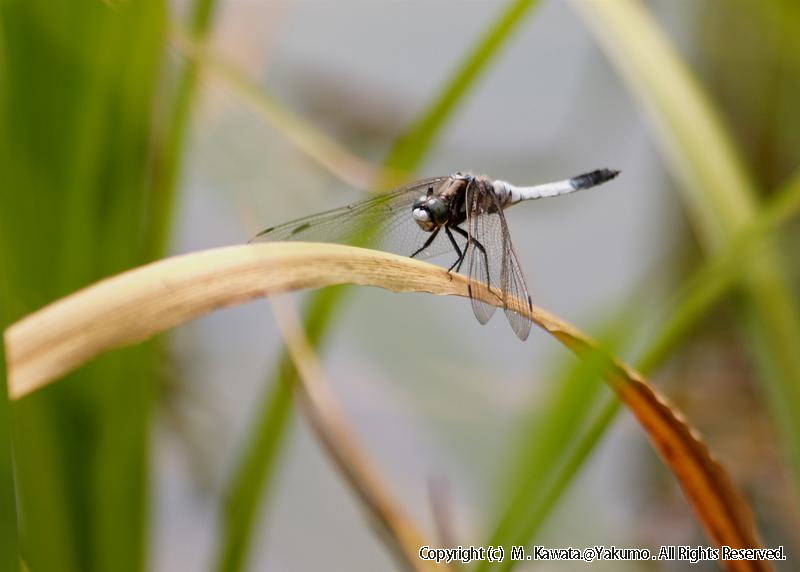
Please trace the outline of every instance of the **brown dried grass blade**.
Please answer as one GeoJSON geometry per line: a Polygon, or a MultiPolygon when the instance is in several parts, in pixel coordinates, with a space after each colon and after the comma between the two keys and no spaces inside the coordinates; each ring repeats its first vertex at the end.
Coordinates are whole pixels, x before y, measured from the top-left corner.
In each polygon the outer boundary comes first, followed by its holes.
{"type": "MultiPolygon", "coordinates": [[[[229,247],[204,251],[159,261],[102,281],[41,309],[8,328],[5,333],[9,394],[15,400],[62,376],[102,352],[140,341],[216,309],[277,293],[342,284],[371,285],[398,292],[427,292],[439,295],[468,296],[467,279],[427,263],[378,251],[331,244],[297,243],[272,243],[229,247]]],[[[711,456],[697,434],[671,405],[633,369],[608,355],[608,381],[641,424],[656,449],[673,472],[714,544],[739,548],[760,546],[751,512],[723,469],[711,456]]],[[[595,344],[578,330],[549,313],[535,307],[527,313],[534,322],[578,354],[600,351],[595,344]]],[[[741,561],[724,563],[731,570],[769,570],[765,562],[741,561]]],[[[496,303],[495,295],[487,291],[486,302],[496,303]]]]}

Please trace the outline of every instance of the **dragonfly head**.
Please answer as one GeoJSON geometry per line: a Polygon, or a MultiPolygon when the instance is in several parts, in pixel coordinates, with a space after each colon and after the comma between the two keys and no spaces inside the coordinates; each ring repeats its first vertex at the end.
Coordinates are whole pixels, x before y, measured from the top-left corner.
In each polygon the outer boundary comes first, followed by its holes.
{"type": "Polygon", "coordinates": [[[448,210],[446,204],[440,197],[433,195],[431,189],[428,194],[420,197],[415,200],[412,206],[412,216],[422,230],[429,232],[446,223],[448,218],[448,210]]]}

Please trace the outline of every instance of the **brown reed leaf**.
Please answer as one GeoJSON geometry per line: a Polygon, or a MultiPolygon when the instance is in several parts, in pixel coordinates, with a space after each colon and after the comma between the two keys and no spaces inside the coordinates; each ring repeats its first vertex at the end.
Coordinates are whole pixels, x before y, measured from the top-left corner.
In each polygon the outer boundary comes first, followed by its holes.
{"type": "MultiPolygon", "coordinates": [[[[467,279],[430,264],[385,252],[340,245],[296,242],[255,244],[214,249],[166,259],[108,278],[47,306],[12,325],[5,332],[9,395],[15,400],[55,380],[104,351],[138,342],[213,310],[282,292],[343,284],[370,285],[398,292],[426,292],[439,295],[468,296],[467,279]]],[[[760,546],[751,512],[721,465],[713,459],[697,433],[655,388],[630,367],[611,356],[607,356],[607,381],[641,424],[651,442],[676,477],[714,545],[749,549],[760,546]]],[[[536,306],[528,313],[531,320],[579,355],[603,351],[580,331],[536,306]]],[[[732,561],[721,563],[731,570],[769,570],[765,561],[732,561]]],[[[498,303],[495,295],[486,291],[486,303],[498,303]]]]}

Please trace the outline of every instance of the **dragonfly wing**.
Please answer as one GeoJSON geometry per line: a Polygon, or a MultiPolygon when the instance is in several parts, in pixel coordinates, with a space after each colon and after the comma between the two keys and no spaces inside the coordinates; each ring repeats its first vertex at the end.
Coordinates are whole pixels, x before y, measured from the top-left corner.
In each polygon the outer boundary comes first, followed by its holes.
{"type": "Polygon", "coordinates": [[[473,310],[480,323],[486,323],[497,308],[477,298],[482,296],[495,297],[502,305],[511,327],[520,339],[525,340],[530,332],[531,322],[526,313],[531,307],[531,302],[522,272],[513,247],[505,218],[499,201],[492,191],[488,191],[482,196],[475,190],[468,192],[467,207],[470,240],[469,251],[469,267],[470,289],[473,310]]]}
{"type": "Polygon", "coordinates": [[[505,236],[506,240],[504,248],[503,269],[501,273],[501,281],[503,293],[503,305],[506,316],[513,330],[522,341],[526,340],[530,332],[532,323],[528,315],[532,308],[532,302],[526,286],[524,277],[506,229],[505,236]]]}
{"type": "Polygon", "coordinates": [[[471,184],[467,190],[466,202],[468,243],[466,256],[468,265],[469,291],[473,311],[478,321],[483,325],[488,322],[496,310],[496,306],[483,301],[494,297],[498,297],[499,277],[497,270],[497,260],[492,257],[496,255],[497,225],[497,220],[483,212],[481,199],[478,193],[471,184]]]}
{"type": "MultiPolygon", "coordinates": [[[[417,225],[411,214],[411,205],[418,196],[426,193],[429,187],[441,184],[448,177],[437,177],[418,181],[402,188],[348,205],[288,222],[259,232],[250,242],[293,241],[329,242],[363,246],[372,246],[399,254],[408,256],[421,247],[430,236],[417,225]]],[[[416,258],[427,258],[452,250],[452,246],[443,232],[427,248],[418,254],[416,258]]]]}

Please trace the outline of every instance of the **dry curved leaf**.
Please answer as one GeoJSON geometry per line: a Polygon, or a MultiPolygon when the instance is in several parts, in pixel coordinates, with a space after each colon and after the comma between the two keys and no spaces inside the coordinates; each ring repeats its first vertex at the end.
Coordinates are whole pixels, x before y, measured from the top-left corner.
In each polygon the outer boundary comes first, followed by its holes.
{"type": "MultiPolygon", "coordinates": [[[[102,352],[143,340],[215,309],[282,292],[341,284],[371,285],[398,292],[426,292],[439,295],[468,296],[466,278],[427,263],[379,251],[332,244],[298,243],[268,243],[220,248],[166,259],[108,278],[41,309],[9,327],[5,333],[9,394],[15,400],[62,376],[102,352]]],[[[608,355],[608,382],[642,425],[652,443],[673,472],[714,544],[740,548],[760,546],[752,515],[723,468],[713,458],[697,434],[671,405],[633,369],[608,355]]],[[[577,353],[601,351],[583,333],[536,306],[528,315],[535,323],[577,353]]],[[[721,563],[731,570],[767,570],[771,567],[764,561],[733,561],[721,563]]],[[[487,292],[485,302],[495,303],[494,295],[487,292]]]]}
{"type": "Polygon", "coordinates": [[[299,403],[312,430],[371,518],[376,529],[404,569],[416,571],[450,569],[449,565],[420,559],[418,555],[420,547],[426,544],[421,534],[402,506],[392,495],[377,466],[366,452],[333,392],[295,310],[273,302],[273,311],[287,349],[299,372],[298,381],[294,386],[299,403]]]}

